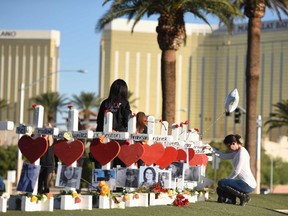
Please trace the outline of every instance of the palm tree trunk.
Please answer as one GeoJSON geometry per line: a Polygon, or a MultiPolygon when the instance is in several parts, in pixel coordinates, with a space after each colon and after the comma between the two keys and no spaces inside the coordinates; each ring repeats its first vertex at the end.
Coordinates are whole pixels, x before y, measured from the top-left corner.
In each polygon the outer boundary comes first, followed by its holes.
{"type": "Polygon", "coordinates": [[[256,177],[257,161],[256,155],[257,151],[256,133],[257,131],[256,127],[257,113],[257,96],[258,92],[259,72],[259,59],[260,47],[261,25],[261,18],[257,17],[250,17],[248,24],[248,46],[247,55],[246,78],[246,108],[247,112],[246,119],[246,132],[245,145],[247,149],[250,154],[251,161],[251,168],[252,172],[256,177]]]}
{"type": "MultiPolygon", "coordinates": [[[[173,124],[175,121],[175,105],[176,99],[175,101],[176,83],[176,50],[164,50],[162,51],[161,62],[161,71],[162,93],[162,120],[167,121],[168,121],[169,125],[173,124]]],[[[170,126],[169,128],[169,134],[171,131],[170,126]]]]}

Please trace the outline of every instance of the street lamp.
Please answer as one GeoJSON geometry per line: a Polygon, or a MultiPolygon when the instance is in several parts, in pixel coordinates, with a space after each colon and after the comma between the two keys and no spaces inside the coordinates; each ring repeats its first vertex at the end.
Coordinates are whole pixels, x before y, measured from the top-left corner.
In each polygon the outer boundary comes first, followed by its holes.
{"type": "MultiPolygon", "coordinates": [[[[19,123],[20,125],[23,124],[24,108],[24,101],[25,95],[24,97],[25,90],[33,86],[42,81],[43,81],[50,76],[54,74],[65,72],[70,72],[83,73],[87,73],[87,71],[83,69],[80,69],[76,70],[61,70],[50,73],[47,75],[42,77],[42,78],[35,81],[31,83],[25,87],[24,83],[23,82],[21,83],[20,92],[20,106],[19,119],[19,123]]],[[[22,160],[22,154],[20,150],[18,148],[17,170],[17,182],[19,181],[21,172],[20,173],[20,169],[22,166],[23,161],[22,160]]],[[[19,139],[21,138],[22,134],[19,134],[19,139]]]]}

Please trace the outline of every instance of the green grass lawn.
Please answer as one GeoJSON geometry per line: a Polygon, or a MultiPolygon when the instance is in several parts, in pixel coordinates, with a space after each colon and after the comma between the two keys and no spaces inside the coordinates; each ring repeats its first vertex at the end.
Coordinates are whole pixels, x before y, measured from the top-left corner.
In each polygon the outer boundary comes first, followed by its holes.
{"type": "Polygon", "coordinates": [[[277,194],[259,195],[251,194],[251,201],[244,207],[238,205],[220,204],[216,202],[216,198],[215,194],[210,197],[209,201],[203,201],[195,203],[190,203],[189,206],[184,207],[168,206],[135,207],[128,208],[122,209],[94,209],[90,211],[88,210],[55,210],[52,212],[31,212],[13,211],[9,210],[5,213],[0,213],[1,215],[10,216],[14,216],[18,215],[25,216],[31,215],[46,216],[56,215],[81,216],[135,216],[141,215],[146,216],[171,216],[181,216],[202,215],[206,216],[211,215],[216,216],[237,215],[241,216],[245,215],[249,216],[258,215],[264,216],[275,215],[283,215],[285,214],[276,211],[275,209],[288,210],[288,194],[277,194]]]}

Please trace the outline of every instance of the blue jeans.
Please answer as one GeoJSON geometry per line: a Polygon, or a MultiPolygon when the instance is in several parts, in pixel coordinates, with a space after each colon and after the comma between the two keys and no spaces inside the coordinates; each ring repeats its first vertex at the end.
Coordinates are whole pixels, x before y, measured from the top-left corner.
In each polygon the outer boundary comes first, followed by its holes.
{"type": "Polygon", "coordinates": [[[241,192],[247,193],[251,193],[254,189],[250,187],[247,183],[242,180],[238,179],[221,179],[220,181],[219,179],[218,186],[221,188],[225,188],[225,186],[229,186],[241,192]]]}

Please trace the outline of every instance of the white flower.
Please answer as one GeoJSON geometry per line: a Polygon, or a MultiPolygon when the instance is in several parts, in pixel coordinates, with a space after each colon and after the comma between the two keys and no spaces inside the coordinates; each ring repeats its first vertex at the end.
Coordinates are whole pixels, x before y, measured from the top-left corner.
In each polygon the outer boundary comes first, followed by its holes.
{"type": "Polygon", "coordinates": [[[42,203],[43,202],[46,202],[48,198],[47,197],[47,196],[43,194],[41,198],[42,203]]]}
{"type": "Polygon", "coordinates": [[[10,198],[10,194],[6,192],[4,192],[1,197],[1,198],[5,199],[9,199],[10,198]]]}

